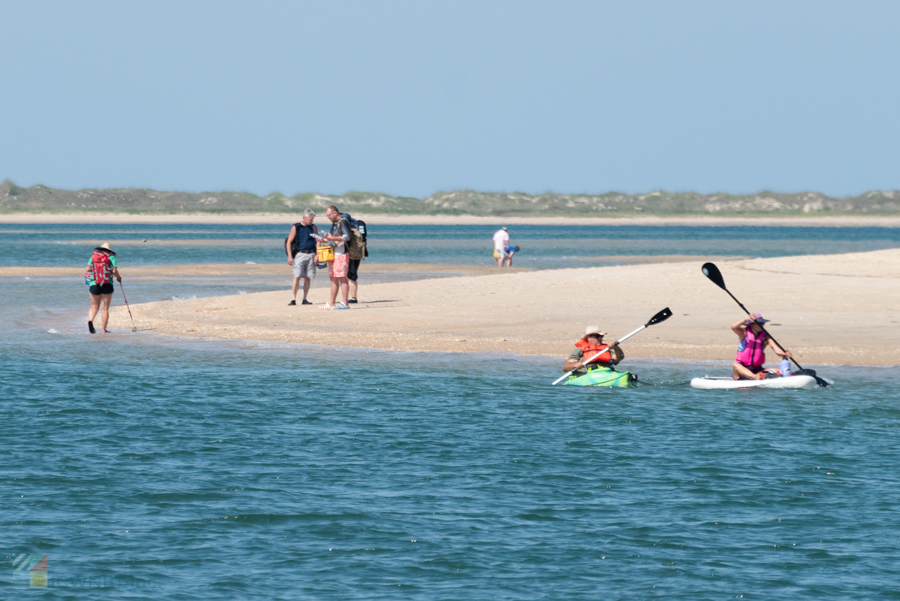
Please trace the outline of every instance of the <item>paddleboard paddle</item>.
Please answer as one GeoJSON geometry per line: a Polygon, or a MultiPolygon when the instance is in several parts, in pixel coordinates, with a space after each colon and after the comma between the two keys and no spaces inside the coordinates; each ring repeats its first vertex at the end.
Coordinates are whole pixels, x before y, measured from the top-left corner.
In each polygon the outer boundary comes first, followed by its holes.
{"type": "MultiPolygon", "coordinates": [[[[717,267],[712,263],[704,263],[701,269],[703,274],[716,285],[727,293],[740,307],[747,315],[751,315],[750,311],[726,288],[723,276],[717,267]]],[[[814,378],[819,386],[824,387],[829,387],[830,385],[828,381],[817,376],[815,370],[803,368],[795,358],[791,357],[791,361],[797,366],[798,370],[795,375],[808,375],[814,378]]],[[[766,333],[769,338],[783,350],[784,348],[760,323],[760,328],[766,333]]]]}
{"type": "Polygon", "coordinates": [[[120,279],[119,283],[125,303],[127,309],[132,321],[133,325],[132,332],[137,332],[137,328],[128,304],[127,297],[125,296],[123,284],[120,279]]]}
{"type": "MultiPolygon", "coordinates": [[[[658,324],[672,316],[671,310],[667,307],[650,318],[648,322],[630,333],[615,341],[609,348],[615,346],[638,333],[649,326],[658,324]]],[[[552,383],[554,386],[574,373],[578,369],[573,369],[562,376],[552,383]]],[[[596,354],[582,364],[588,364],[597,358],[607,350],[596,354]]]]}

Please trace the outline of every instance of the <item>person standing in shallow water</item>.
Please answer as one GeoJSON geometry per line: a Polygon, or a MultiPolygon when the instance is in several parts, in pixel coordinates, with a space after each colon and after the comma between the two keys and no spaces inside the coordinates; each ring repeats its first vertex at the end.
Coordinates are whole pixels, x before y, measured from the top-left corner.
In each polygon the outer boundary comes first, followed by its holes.
{"type": "Polygon", "coordinates": [[[511,267],[512,255],[507,252],[507,249],[509,245],[509,235],[506,227],[503,227],[493,235],[494,249],[494,255],[498,263],[498,267],[503,267],[505,262],[507,267],[511,267]]]}
{"type": "Polygon", "coordinates": [[[103,333],[108,333],[107,329],[111,300],[114,290],[112,280],[113,276],[121,283],[122,279],[117,269],[117,264],[115,254],[110,248],[109,243],[105,243],[95,249],[88,264],[85,279],[86,283],[89,287],[91,306],[88,316],[88,329],[91,334],[95,334],[96,330],[93,322],[98,312],[101,312],[101,328],[103,333]]]}

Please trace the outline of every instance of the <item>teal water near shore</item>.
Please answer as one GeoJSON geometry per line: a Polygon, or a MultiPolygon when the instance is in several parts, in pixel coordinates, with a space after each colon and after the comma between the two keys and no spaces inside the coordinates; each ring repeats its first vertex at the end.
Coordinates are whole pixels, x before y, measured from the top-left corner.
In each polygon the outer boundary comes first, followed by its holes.
{"type": "MultiPolygon", "coordinates": [[[[104,338],[83,334],[84,283],[0,278],[0,317],[11,326],[0,348],[3,436],[0,440],[0,515],[7,556],[48,554],[49,598],[244,599],[536,599],[665,598],[853,599],[897,598],[900,511],[898,379],[895,368],[830,368],[819,371],[838,383],[830,390],[695,391],[685,386],[691,376],[725,372],[728,363],[627,362],[646,385],[631,390],[552,388],[561,360],[489,354],[411,354],[157,339],[149,332],[120,332],[104,338]]],[[[0,571],[0,598],[24,598],[22,573],[0,571]]],[[[636,244],[634,254],[651,254],[654,243],[636,244]]],[[[858,245],[887,243],[879,239],[847,242],[858,245]]],[[[206,246],[207,261],[224,263],[206,246]]],[[[85,248],[78,249],[76,266],[86,261],[85,248]]],[[[123,272],[132,252],[122,247],[123,272]]],[[[64,266],[59,255],[45,266],[64,266]]]]}
{"type": "MultiPolygon", "coordinates": [[[[674,255],[763,257],[854,252],[900,247],[900,228],[764,227],[633,226],[530,226],[510,227],[511,243],[522,248],[515,258],[515,265],[535,269],[618,264],[635,255],[674,255]]],[[[40,225],[0,227],[0,266],[58,264],[62,263],[83,264],[92,244],[113,239],[120,254],[132,265],[152,265],[172,263],[280,263],[284,255],[283,244],[291,225],[280,226],[198,225],[103,225],[97,226],[44,224],[40,225]]],[[[369,223],[370,261],[392,263],[458,263],[492,265],[492,235],[498,226],[380,226],[369,223]]]]}

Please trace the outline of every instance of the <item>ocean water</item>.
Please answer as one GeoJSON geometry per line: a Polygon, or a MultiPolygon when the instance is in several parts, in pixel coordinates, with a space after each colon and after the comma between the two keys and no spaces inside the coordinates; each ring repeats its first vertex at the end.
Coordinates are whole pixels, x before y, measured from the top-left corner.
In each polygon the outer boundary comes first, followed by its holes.
{"type": "Polygon", "coordinates": [[[0,571],[0,598],[271,599],[843,599],[900,598],[900,476],[900,405],[896,368],[814,367],[837,384],[828,390],[694,391],[685,385],[695,375],[726,373],[729,362],[627,361],[644,385],[631,390],[551,387],[563,358],[470,354],[421,354],[159,339],[150,332],[119,332],[104,338],[82,334],[86,296],[83,282],[0,277],[0,317],[10,327],[0,347],[3,435],[0,439],[0,516],[8,568],[0,571]],[[50,589],[29,591],[27,571],[13,569],[17,557],[46,555],[50,589]]]}
{"type": "MultiPolygon", "coordinates": [[[[855,228],[773,227],[619,226],[529,226],[510,226],[511,243],[521,248],[514,258],[515,265],[535,269],[618,264],[635,255],[649,256],[670,255],[769,257],[793,255],[856,252],[900,247],[900,228],[864,227],[855,228]]],[[[173,263],[282,263],[285,237],[289,234],[290,223],[283,225],[96,225],[0,225],[0,266],[63,264],[83,264],[95,244],[110,241],[122,260],[132,265],[155,265],[173,263]]],[[[492,237],[498,226],[392,226],[369,223],[369,261],[387,263],[458,263],[492,265],[492,237]]]]}

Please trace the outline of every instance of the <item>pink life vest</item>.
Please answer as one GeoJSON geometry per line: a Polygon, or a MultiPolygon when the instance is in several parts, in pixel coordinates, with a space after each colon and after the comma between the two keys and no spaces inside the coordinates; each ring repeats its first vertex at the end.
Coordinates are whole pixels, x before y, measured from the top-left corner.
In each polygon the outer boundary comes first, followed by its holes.
{"type": "Polygon", "coordinates": [[[745,331],[745,337],[739,344],[736,357],[736,361],[750,368],[762,367],[765,362],[766,333],[764,331],[759,333],[759,335],[753,333],[750,327],[747,327],[745,331]]]}

